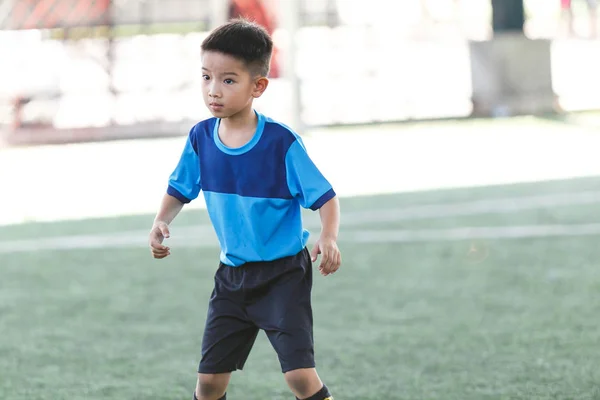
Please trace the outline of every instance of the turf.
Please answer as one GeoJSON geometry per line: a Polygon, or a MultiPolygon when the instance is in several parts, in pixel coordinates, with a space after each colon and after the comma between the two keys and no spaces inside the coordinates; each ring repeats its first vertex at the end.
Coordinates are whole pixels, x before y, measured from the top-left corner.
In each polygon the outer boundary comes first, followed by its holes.
{"type": "MultiPolygon", "coordinates": [[[[339,241],[344,259],[343,270],[331,277],[315,276],[314,295],[316,354],[320,374],[338,399],[425,399],[438,400],[525,399],[600,399],[600,353],[597,317],[600,312],[600,271],[597,267],[600,254],[597,236],[488,240],[489,257],[474,262],[467,255],[469,241],[359,244],[339,241]]],[[[153,261],[144,248],[72,250],[3,254],[0,263],[0,399],[189,399],[194,386],[204,319],[218,253],[218,248],[174,248],[170,259],[153,261]]],[[[403,194],[345,200],[342,205],[348,213],[432,204],[589,191],[600,187],[600,178],[508,186],[403,194]]],[[[507,226],[531,224],[575,224],[600,222],[600,203],[540,208],[509,213],[366,223],[358,228],[378,229],[393,227],[411,229],[474,226],[507,226]]],[[[279,370],[277,359],[264,334],[260,336],[244,371],[235,374],[228,392],[231,399],[292,399],[279,370]]],[[[145,231],[152,216],[3,227],[0,240],[111,232],[124,229],[145,231]]],[[[181,220],[180,225],[207,223],[206,214],[195,210],[181,220]]]]}
{"type": "MultiPolygon", "coordinates": [[[[561,194],[576,192],[600,191],[600,177],[587,177],[575,179],[513,184],[417,192],[348,198],[342,200],[342,213],[360,212],[366,210],[398,209],[431,204],[453,204],[476,201],[561,194]]],[[[35,223],[26,223],[8,226],[0,226],[0,240],[12,240],[71,235],[83,235],[114,232],[129,230],[149,229],[154,215],[137,215],[114,218],[92,219],[70,221],[35,223]]],[[[192,226],[211,223],[205,210],[182,211],[182,213],[174,222],[174,226],[192,226]]],[[[575,214],[585,214],[590,211],[580,209],[580,205],[562,210],[558,208],[532,210],[531,214],[542,213],[553,214],[566,212],[568,219],[573,219],[575,214]]],[[[315,213],[309,211],[304,213],[305,218],[314,222],[317,218],[315,213]]],[[[427,221],[426,224],[445,223],[439,218],[433,221],[427,221]]],[[[475,218],[480,223],[489,224],[488,220],[475,218]]],[[[452,220],[452,223],[461,223],[465,221],[462,217],[459,221],[452,220]]],[[[504,220],[505,216],[501,216],[500,221],[504,220]]],[[[518,214],[517,219],[522,218],[518,214]]]]}

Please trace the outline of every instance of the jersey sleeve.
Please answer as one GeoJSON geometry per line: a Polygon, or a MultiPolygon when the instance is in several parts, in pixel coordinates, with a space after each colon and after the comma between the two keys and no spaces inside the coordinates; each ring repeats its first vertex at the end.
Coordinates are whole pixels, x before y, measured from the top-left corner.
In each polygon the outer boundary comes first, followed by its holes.
{"type": "Polygon", "coordinates": [[[188,138],[178,163],[175,169],[170,176],[167,191],[168,194],[178,199],[183,203],[188,203],[197,198],[201,189],[200,161],[193,142],[193,129],[188,138]]]}
{"type": "Polygon", "coordinates": [[[298,198],[302,207],[317,210],[336,195],[331,185],[322,174],[310,158],[300,138],[297,138],[291,145],[286,154],[285,162],[286,168],[286,175],[288,187],[293,197],[298,198]]]}

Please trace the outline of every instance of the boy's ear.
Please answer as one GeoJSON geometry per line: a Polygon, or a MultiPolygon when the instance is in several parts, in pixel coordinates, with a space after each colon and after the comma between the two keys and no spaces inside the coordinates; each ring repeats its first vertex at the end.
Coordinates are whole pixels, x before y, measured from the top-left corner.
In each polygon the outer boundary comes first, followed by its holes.
{"type": "Polygon", "coordinates": [[[269,83],[269,82],[268,78],[264,77],[260,77],[255,80],[254,87],[254,89],[252,93],[253,98],[258,98],[263,94],[267,87],[269,83]]]}

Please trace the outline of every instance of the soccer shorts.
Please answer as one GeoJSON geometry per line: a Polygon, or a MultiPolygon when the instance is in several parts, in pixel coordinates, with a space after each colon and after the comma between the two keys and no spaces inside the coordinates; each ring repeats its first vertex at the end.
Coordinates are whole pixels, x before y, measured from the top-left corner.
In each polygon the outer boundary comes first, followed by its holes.
{"type": "Polygon", "coordinates": [[[253,346],[259,330],[264,330],[278,356],[282,372],[303,368],[314,368],[313,321],[311,302],[312,278],[312,265],[308,251],[305,247],[301,252],[295,255],[268,262],[250,262],[238,267],[233,267],[220,263],[214,279],[214,288],[209,303],[207,318],[202,343],[202,355],[197,372],[209,374],[224,373],[242,369],[253,346]]]}

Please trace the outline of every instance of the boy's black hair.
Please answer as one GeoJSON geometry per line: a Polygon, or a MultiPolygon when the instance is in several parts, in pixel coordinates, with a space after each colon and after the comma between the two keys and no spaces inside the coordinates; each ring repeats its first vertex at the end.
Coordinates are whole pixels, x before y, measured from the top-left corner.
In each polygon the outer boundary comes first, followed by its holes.
{"type": "Polygon", "coordinates": [[[223,53],[243,61],[253,75],[267,76],[270,68],[270,61],[273,48],[273,43],[271,38],[265,28],[256,23],[241,19],[234,19],[212,31],[201,44],[201,51],[213,51],[223,53]]]}

